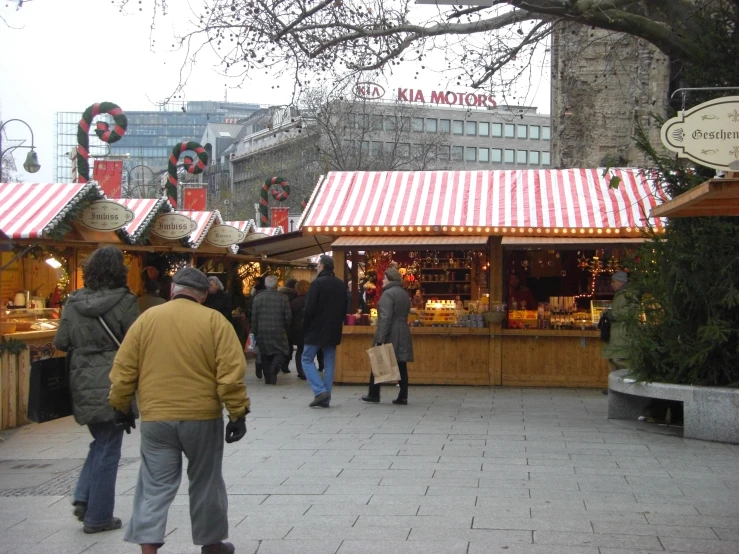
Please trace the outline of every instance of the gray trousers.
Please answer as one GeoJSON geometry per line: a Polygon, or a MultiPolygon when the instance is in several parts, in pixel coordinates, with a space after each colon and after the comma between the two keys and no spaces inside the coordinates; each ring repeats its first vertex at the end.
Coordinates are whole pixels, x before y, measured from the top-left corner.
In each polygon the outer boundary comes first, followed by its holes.
{"type": "Polygon", "coordinates": [[[163,544],[169,507],[174,499],[181,481],[183,452],[188,459],[187,472],[189,483],[190,512],[193,542],[197,545],[215,544],[228,537],[228,525],[227,514],[228,502],[225,484],[222,475],[222,463],[224,447],[224,419],[190,421],[141,421],[141,464],[133,504],[133,513],[124,537],[126,541],[138,544],[163,544]]]}

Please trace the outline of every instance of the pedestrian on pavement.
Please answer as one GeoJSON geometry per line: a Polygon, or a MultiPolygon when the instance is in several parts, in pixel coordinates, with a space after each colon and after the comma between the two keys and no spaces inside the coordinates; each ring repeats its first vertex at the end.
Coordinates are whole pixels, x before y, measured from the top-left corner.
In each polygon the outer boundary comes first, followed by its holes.
{"type": "Polygon", "coordinates": [[[228,293],[224,290],[224,286],[218,277],[211,276],[208,277],[209,287],[207,297],[204,303],[204,305],[221,313],[230,324],[232,320],[232,302],[228,293]]]}
{"type": "Polygon", "coordinates": [[[66,302],[54,342],[57,349],[67,352],[71,393],[75,420],[79,425],[86,425],[93,438],[73,495],[74,515],[84,523],[84,533],[96,533],[120,528],[123,522],[114,516],[115,488],[124,431],[115,426],[113,413],[108,403],[109,375],[118,346],[139,314],[136,297],[127,286],[127,268],[121,251],[115,247],[109,246],[95,250],[82,266],[84,287],[70,294],[66,302]]]}
{"type": "Polygon", "coordinates": [[[202,545],[202,554],[229,554],[234,552],[234,545],[222,541],[228,537],[227,495],[222,473],[224,430],[223,405],[228,412],[229,421],[225,428],[225,442],[239,441],[246,433],[245,415],[249,413],[249,403],[244,382],[245,359],[233,327],[217,312],[202,305],[210,288],[206,275],[191,266],[178,270],[172,280],[171,301],[157,309],[148,311],[131,327],[117,355],[111,372],[110,403],[115,410],[117,421],[125,427],[133,395],[137,393],[141,411],[141,464],[133,501],[133,513],[124,537],[126,541],[142,545],[142,554],[154,554],[164,543],[168,510],[180,486],[183,453],[188,460],[187,470],[193,543],[202,545]]]}
{"type": "Polygon", "coordinates": [[[346,284],[334,275],[334,259],[326,254],[320,256],[317,268],[318,276],[311,284],[307,293],[304,311],[304,348],[301,360],[305,374],[314,394],[314,398],[309,406],[329,408],[334,377],[336,346],[340,344],[347,305],[346,284]],[[323,377],[319,376],[314,362],[318,349],[323,349],[324,365],[323,377]]]}
{"type": "MultiPolygon", "coordinates": [[[[289,303],[297,296],[297,292],[295,288],[297,280],[292,278],[287,280],[286,279],[284,286],[278,288],[278,292],[281,292],[287,296],[289,303]]],[[[282,373],[291,373],[289,366],[293,351],[294,344],[289,340],[290,336],[288,332],[288,355],[282,369],[282,373]]]]}
{"type": "MultiPolygon", "coordinates": [[[[250,291],[250,295],[247,301],[245,313],[247,329],[247,335],[252,334],[251,325],[252,311],[254,298],[259,294],[265,290],[264,280],[264,276],[258,276],[254,278],[252,287],[250,291]]],[[[258,379],[262,379],[263,373],[261,358],[258,347],[254,350],[255,360],[255,374],[258,379]]]]}
{"type": "Polygon", "coordinates": [[[165,303],[165,300],[160,295],[159,282],[154,280],[146,280],[144,283],[144,294],[138,298],[137,303],[140,313],[142,313],[151,307],[165,303]]]}
{"type": "MultiPolygon", "coordinates": [[[[603,344],[601,357],[607,358],[610,372],[627,368],[630,346],[626,334],[626,327],[625,322],[638,302],[628,288],[628,274],[623,271],[616,271],[611,278],[611,286],[615,293],[609,310],[606,315],[610,323],[610,333],[609,340],[603,344]]],[[[607,394],[608,390],[602,390],[603,394],[607,394]]]]}
{"type": "MultiPolygon", "coordinates": [[[[410,298],[402,286],[402,276],[396,267],[389,267],[384,274],[382,291],[378,304],[378,315],[376,332],[373,341],[375,345],[391,343],[397,360],[400,376],[400,388],[398,396],[392,403],[398,405],[407,405],[408,393],[408,374],[407,363],[413,361],[413,349],[411,333],[407,321],[411,306],[410,298]]],[[[374,376],[371,371],[368,394],[362,397],[363,402],[380,403],[380,385],[374,383],[374,376]]]]}
{"type": "Polygon", "coordinates": [[[303,368],[301,359],[304,348],[304,334],[303,321],[306,298],[306,295],[310,286],[310,282],[306,280],[299,280],[295,287],[297,295],[291,302],[292,320],[289,335],[289,340],[291,344],[296,346],[295,361],[298,377],[303,380],[307,380],[303,368]]]}
{"type": "Polygon", "coordinates": [[[277,374],[282,368],[289,354],[287,333],[290,325],[292,316],[289,302],[286,295],[277,291],[278,276],[270,275],[265,278],[265,291],[260,293],[254,298],[252,310],[251,331],[255,336],[260,355],[265,384],[277,385],[277,374]]]}

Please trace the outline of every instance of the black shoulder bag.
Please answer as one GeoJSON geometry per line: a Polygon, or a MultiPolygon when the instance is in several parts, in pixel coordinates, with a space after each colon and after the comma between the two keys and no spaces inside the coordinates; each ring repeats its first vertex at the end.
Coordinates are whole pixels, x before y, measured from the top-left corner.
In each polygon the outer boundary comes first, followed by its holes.
{"type": "Polygon", "coordinates": [[[600,331],[600,337],[602,341],[607,342],[610,340],[611,324],[611,320],[609,316],[609,310],[604,310],[601,314],[598,324],[598,328],[600,331]]]}

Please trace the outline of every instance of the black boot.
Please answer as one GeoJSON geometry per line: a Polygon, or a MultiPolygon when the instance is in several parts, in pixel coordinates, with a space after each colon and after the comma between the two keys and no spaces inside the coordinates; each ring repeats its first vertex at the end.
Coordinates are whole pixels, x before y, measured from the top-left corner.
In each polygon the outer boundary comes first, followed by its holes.
{"type": "Polygon", "coordinates": [[[256,376],[258,379],[262,379],[263,375],[262,363],[255,363],[256,372],[256,376]]]}

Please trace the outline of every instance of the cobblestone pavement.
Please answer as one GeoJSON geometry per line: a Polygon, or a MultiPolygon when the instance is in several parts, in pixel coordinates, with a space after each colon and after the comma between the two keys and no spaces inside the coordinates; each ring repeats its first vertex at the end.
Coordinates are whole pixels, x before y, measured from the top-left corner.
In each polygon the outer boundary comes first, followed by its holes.
{"type": "MultiPolygon", "coordinates": [[[[638,423],[606,420],[606,397],[596,390],[465,387],[411,387],[408,407],[391,405],[396,389],[385,388],[382,404],[362,404],[365,387],[339,386],[334,391],[331,409],[310,409],[311,391],[294,373],[282,377],[275,388],[256,380],[250,365],[248,381],[253,410],[245,440],[225,447],[224,471],[229,493],[230,536],[239,554],[318,553],[528,554],[739,553],[739,446],[682,439],[672,429],[638,423]]],[[[124,543],[122,530],[86,536],[71,513],[69,493],[83,461],[90,438],[87,430],[67,418],[2,433],[0,448],[0,553],[135,553],[139,547],[124,543]]],[[[186,476],[169,514],[167,542],[160,553],[198,554],[191,542],[186,476]]],[[[117,485],[116,515],[128,522],[138,467],[139,434],[126,435],[117,485]]]]}

